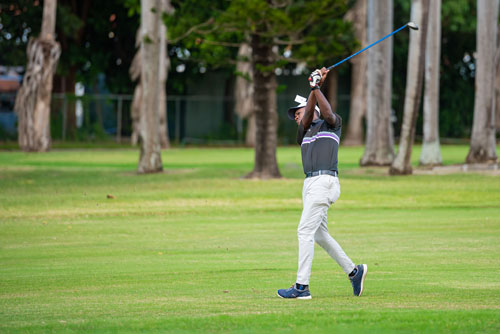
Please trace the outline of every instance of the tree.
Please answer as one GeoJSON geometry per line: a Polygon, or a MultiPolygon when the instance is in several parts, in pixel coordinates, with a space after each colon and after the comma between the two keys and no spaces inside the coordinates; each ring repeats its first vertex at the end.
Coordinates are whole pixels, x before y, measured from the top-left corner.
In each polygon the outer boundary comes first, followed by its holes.
{"type": "Polygon", "coordinates": [[[496,94],[496,101],[495,105],[496,113],[495,115],[496,129],[499,133],[500,131],[500,24],[497,28],[498,30],[497,34],[498,36],[497,41],[496,62],[496,85],[495,83],[496,90],[495,88],[496,94]]]}
{"type": "MultiPolygon", "coordinates": [[[[167,42],[166,38],[167,34],[166,25],[162,23],[158,31],[159,49],[159,60],[158,67],[160,83],[159,91],[159,95],[160,102],[158,106],[158,115],[159,119],[158,128],[161,148],[166,149],[170,147],[168,134],[167,113],[166,105],[167,101],[166,94],[166,85],[170,63],[167,51],[167,42]]],[[[140,44],[141,41],[140,26],[136,35],[136,46],[138,49],[131,64],[129,72],[132,80],[137,82],[134,92],[131,108],[132,128],[131,143],[133,146],[137,145],[139,137],[141,123],[140,120],[140,113],[142,102],[142,95],[143,91],[141,81],[142,58],[140,44]]],[[[172,13],[172,8],[169,0],[162,0],[159,5],[163,7],[160,10],[161,13],[172,13]]]]}
{"type": "Polygon", "coordinates": [[[275,70],[290,63],[306,62],[311,68],[322,66],[338,56],[348,52],[354,44],[350,31],[351,25],[341,20],[348,8],[348,0],[327,0],[310,2],[298,1],[277,1],[267,0],[243,1],[245,0],[203,2],[192,0],[177,2],[176,15],[170,22],[169,30],[176,39],[185,38],[184,45],[191,50],[196,48],[214,51],[205,53],[203,58],[207,63],[213,60],[218,63],[228,63],[227,58],[217,57],[218,53],[227,56],[226,51],[210,48],[214,45],[239,47],[242,42],[248,42],[252,51],[251,58],[253,75],[254,113],[256,119],[255,169],[246,176],[252,178],[275,178],[280,177],[276,156],[277,134],[277,109],[276,96],[277,84],[275,70]]]}
{"type": "Polygon", "coordinates": [[[429,20],[427,34],[427,43],[425,53],[425,87],[423,112],[424,116],[423,135],[423,143],[420,158],[420,164],[427,166],[440,165],[442,162],[439,137],[439,84],[441,35],[441,0],[435,0],[430,2],[429,15],[429,20]]]}
{"type": "MultiPolygon", "coordinates": [[[[366,113],[367,101],[366,89],[367,83],[367,53],[361,53],[350,60],[352,65],[351,74],[351,89],[350,98],[349,119],[346,137],[343,142],[344,145],[362,145],[364,137],[363,123],[363,119],[366,113]]],[[[360,49],[367,47],[367,4],[366,0],[357,0],[355,6],[346,15],[346,19],[354,22],[354,26],[356,37],[361,42],[360,49]]]]}
{"type": "Polygon", "coordinates": [[[19,116],[18,131],[19,134],[18,139],[21,149],[25,151],[35,151],[39,152],[48,151],[51,145],[50,128],[50,111],[53,76],[56,70],[57,64],[61,51],[60,45],[55,40],[55,29],[57,0],[46,0],[44,3],[42,27],[39,38],[31,38],[27,49],[28,61],[24,78],[23,83],[17,95],[15,105],[15,110],[19,116]]]}
{"type": "Polygon", "coordinates": [[[423,83],[423,79],[425,60],[425,52],[428,24],[429,0],[412,0],[412,5],[411,14],[413,22],[421,22],[421,27],[419,32],[410,32],[410,40],[407,70],[407,77],[404,114],[398,153],[391,166],[389,171],[391,175],[412,174],[411,159],[412,146],[414,141],[416,126],[416,122],[419,110],[423,83]]]}
{"type": "Polygon", "coordinates": [[[498,160],[496,150],[495,125],[495,60],[497,33],[499,2],[498,0],[477,0],[477,7],[477,56],[474,113],[470,150],[466,158],[466,163],[484,163],[495,162],[498,160]]]}
{"type": "MultiPolygon", "coordinates": [[[[162,19],[160,23],[160,28],[158,31],[158,37],[160,41],[159,68],[160,83],[159,94],[160,102],[158,110],[159,116],[159,126],[160,144],[162,148],[166,149],[170,147],[170,144],[168,134],[167,109],[167,105],[166,84],[168,76],[168,72],[170,67],[170,62],[167,51],[167,28],[162,19]]],[[[170,0],[161,0],[160,2],[161,10],[160,8],[161,13],[170,14],[172,13],[173,9],[170,4],[170,0]]]]}
{"type": "Polygon", "coordinates": [[[150,173],[162,171],[160,136],[158,131],[159,117],[158,113],[161,96],[160,91],[161,87],[160,83],[161,79],[159,70],[160,62],[160,51],[161,43],[158,33],[161,29],[162,21],[162,7],[161,0],[141,0],[141,44],[140,48],[141,56],[141,73],[142,95],[140,113],[140,129],[139,133],[140,149],[140,155],[138,167],[138,173],[150,173]]]}
{"type": "Polygon", "coordinates": [[[274,178],[281,177],[278,167],[276,158],[277,138],[277,130],[278,122],[276,92],[277,86],[276,76],[274,72],[273,65],[276,61],[272,42],[269,38],[263,37],[258,31],[251,35],[251,39],[250,44],[253,52],[252,63],[252,70],[254,74],[254,111],[256,119],[256,135],[257,141],[255,147],[255,163],[253,171],[246,176],[250,178],[274,178]]]}
{"type": "MultiPolygon", "coordinates": [[[[366,116],[366,122],[367,128],[365,152],[360,162],[362,166],[371,166],[369,165],[381,166],[390,165],[394,156],[392,131],[390,122],[391,108],[392,58],[392,39],[388,39],[376,47],[372,48],[368,51],[368,79],[367,86],[368,104],[366,116]]],[[[392,32],[393,12],[393,0],[370,0],[368,6],[368,34],[369,44],[392,32]]]]}
{"type": "Polygon", "coordinates": [[[142,102],[142,95],[141,72],[142,65],[141,46],[141,27],[137,30],[136,39],[136,46],[138,49],[135,54],[129,70],[131,81],[137,82],[134,89],[133,98],[131,106],[131,115],[132,125],[131,144],[132,146],[136,146],[139,140],[140,126],[140,113],[142,102]]]}
{"type": "Polygon", "coordinates": [[[237,75],[236,79],[234,92],[235,96],[235,111],[237,115],[243,119],[247,119],[248,121],[245,144],[250,147],[255,147],[256,135],[256,122],[254,113],[253,98],[253,87],[252,83],[253,79],[253,73],[250,60],[251,56],[251,49],[248,43],[244,42],[240,46],[238,52],[238,59],[236,67],[236,71],[237,75]]]}

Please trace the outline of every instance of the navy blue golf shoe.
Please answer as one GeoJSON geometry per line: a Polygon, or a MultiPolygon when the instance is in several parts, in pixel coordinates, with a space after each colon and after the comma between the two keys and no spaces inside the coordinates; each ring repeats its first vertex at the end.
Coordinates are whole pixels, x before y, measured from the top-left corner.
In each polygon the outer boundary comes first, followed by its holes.
{"type": "Polygon", "coordinates": [[[310,293],[309,288],[306,288],[302,290],[297,289],[295,283],[293,286],[287,289],[279,289],[277,292],[278,296],[282,298],[301,299],[312,299],[312,297],[310,293]]]}
{"type": "Polygon", "coordinates": [[[354,296],[360,296],[363,292],[363,286],[364,282],[367,272],[367,265],[365,264],[361,264],[356,267],[357,271],[354,275],[353,277],[349,277],[350,280],[353,288],[353,292],[354,296]]]}

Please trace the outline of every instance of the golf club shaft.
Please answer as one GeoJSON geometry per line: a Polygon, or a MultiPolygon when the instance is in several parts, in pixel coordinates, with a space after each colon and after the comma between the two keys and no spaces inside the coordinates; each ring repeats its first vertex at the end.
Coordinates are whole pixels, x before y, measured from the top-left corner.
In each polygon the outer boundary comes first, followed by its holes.
{"type": "Polygon", "coordinates": [[[408,26],[408,23],[396,30],[379,40],[366,47],[350,56],[335,64],[327,68],[327,70],[330,70],[335,67],[346,61],[362,52],[375,45],[379,43],[389,37],[400,31],[408,26]]]}

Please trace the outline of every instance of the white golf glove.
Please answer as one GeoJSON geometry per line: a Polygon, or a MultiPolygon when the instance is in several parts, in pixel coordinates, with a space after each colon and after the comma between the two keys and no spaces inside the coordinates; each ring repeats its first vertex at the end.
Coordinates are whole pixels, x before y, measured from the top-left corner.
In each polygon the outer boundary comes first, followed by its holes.
{"type": "Polygon", "coordinates": [[[322,76],[320,70],[314,70],[309,77],[309,83],[312,89],[313,88],[319,88],[319,85],[321,81],[322,76]]]}

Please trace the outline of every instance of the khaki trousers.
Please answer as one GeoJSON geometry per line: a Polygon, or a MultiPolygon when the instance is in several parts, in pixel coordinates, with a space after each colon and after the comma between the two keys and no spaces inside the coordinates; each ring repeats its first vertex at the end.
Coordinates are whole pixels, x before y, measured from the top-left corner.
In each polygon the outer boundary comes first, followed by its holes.
{"type": "Polygon", "coordinates": [[[297,283],[301,284],[308,285],[309,281],[314,253],[314,242],[318,243],[342,268],[347,275],[355,268],[354,264],[341,247],[331,236],[328,231],[327,222],[327,215],[329,207],[340,197],[340,185],[338,177],[327,175],[320,175],[318,176],[306,178],[304,182],[302,197],[303,197],[303,209],[301,219],[298,228],[299,256],[298,263],[297,283]]]}

